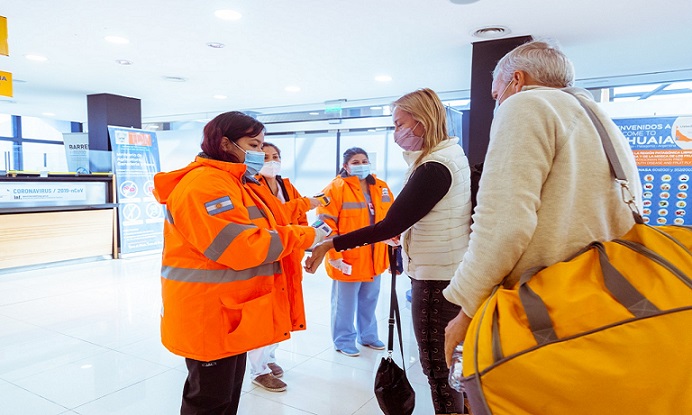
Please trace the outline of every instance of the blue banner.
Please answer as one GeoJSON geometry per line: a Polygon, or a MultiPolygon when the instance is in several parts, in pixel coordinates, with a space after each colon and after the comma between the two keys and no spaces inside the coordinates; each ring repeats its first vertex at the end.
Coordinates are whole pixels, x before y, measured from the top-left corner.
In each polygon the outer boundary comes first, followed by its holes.
{"type": "Polygon", "coordinates": [[[121,255],[163,249],[163,227],[164,215],[163,208],[155,199],[152,192],[154,188],[153,177],[160,169],[159,153],[155,132],[121,127],[108,126],[109,136],[113,152],[113,169],[116,179],[119,220],[120,244],[121,255]]]}
{"type": "Polygon", "coordinates": [[[692,175],[692,117],[656,117],[651,118],[617,119],[613,120],[627,139],[635,155],[643,188],[643,215],[645,222],[655,225],[692,225],[692,211],[689,207],[689,188],[692,175]]]}

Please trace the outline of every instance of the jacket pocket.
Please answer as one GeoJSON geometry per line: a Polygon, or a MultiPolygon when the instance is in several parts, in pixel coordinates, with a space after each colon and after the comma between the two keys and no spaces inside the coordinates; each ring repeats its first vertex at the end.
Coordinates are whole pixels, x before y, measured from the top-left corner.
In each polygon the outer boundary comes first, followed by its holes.
{"type": "Polygon", "coordinates": [[[242,303],[235,303],[229,299],[222,299],[222,310],[224,317],[224,323],[227,334],[225,340],[225,346],[230,351],[248,351],[271,343],[273,339],[274,328],[272,292],[242,303]]]}

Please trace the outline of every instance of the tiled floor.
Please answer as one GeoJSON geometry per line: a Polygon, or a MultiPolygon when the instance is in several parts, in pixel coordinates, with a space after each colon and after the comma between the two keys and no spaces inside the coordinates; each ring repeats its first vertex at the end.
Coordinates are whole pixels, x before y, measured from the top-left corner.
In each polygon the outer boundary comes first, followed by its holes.
{"type": "MultiPolygon", "coordinates": [[[[110,414],[151,415],[179,413],[181,392],[186,373],[183,359],[170,353],[160,344],[158,327],[160,306],[159,255],[57,266],[47,268],[0,274],[0,415],[110,414]]],[[[364,348],[359,357],[353,358],[336,353],[331,343],[329,326],[331,282],[321,269],[317,274],[303,277],[309,330],[296,333],[277,350],[277,361],[286,370],[283,379],[288,385],[288,391],[280,393],[268,392],[253,385],[246,374],[239,413],[244,415],[267,414],[301,415],[306,414],[360,415],[381,414],[373,393],[374,373],[383,353],[364,348]]],[[[409,377],[416,391],[416,414],[433,414],[433,410],[427,383],[422,373],[412,332],[409,306],[403,294],[411,286],[407,277],[398,278],[397,285],[404,323],[404,344],[409,377]]],[[[386,342],[390,276],[385,272],[377,311],[381,339],[386,342]]]]}

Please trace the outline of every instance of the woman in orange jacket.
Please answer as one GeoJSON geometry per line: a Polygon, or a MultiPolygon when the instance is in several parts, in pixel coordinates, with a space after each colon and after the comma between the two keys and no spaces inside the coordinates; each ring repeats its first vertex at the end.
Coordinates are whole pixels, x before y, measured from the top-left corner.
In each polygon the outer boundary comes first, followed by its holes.
{"type": "MultiPolygon", "coordinates": [[[[336,350],[344,355],[354,357],[360,355],[356,343],[378,350],[384,349],[384,344],[379,338],[375,313],[380,287],[380,275],[388,266],[387,249],[384,243],[375,244],[342,252],[330,250],[325,259],[325,267],[328,275],[333,279],[331,323],[333,342],[336,350]]],[[[387,184],[371,174],[368,156],[364,149],[353,147],[343,153],[343,167],[339,174],[324,190],[324,194],[332,201],[327,206],[317,207],[318,218],[325,222],[337,236],[382,221],[393,201],[393,195],[387,184]]]]}
{"type": "Polygon", "coordinates": [[[288,280],[283,270],[283,260],[296,250],[304,250],[324,238],[325,232],[308,226],[281,225],[262,198],[262,187],[253,176],[263,165],[264,153],[260,150],[264,140],[264,127],[262,123],[240,112],[229,112],[217,116],[205,126],[201,153],[184,169],[155,175],[155,196],[166,208],[161,281],[162,287],[161,335],[164,346],[173,353],[185,357],[188,373],[183,392],[181,414],[236,413],[239,402],[247,351],[287,339],[291,330],[304,327],[303,305],[294,303],[297,298],[302,299],[301,285],[288,280]]]}
{"type": "MultiPolygon", "coordinates": [[[[264,165],[255,177],[271,194],[271,198],[280,203],[266,202],[279,223],[281,217],[281,224],[292,224],[307,225],[306,211],[313,209],[319,205],[318,199],[314,198],[302,197],[288,179],[280,177],[281,157],[279,148],[272,143],[264,142],[262,148],[264,155],[264,165]]],[[[283,370],[276,362],[275,352],[278,347],[278,342],[271,345],[249,351],[247,358],[250,364],[250,375],[254,384],[272,392],[281,392],[286,390],[287,384],[280,379],[283,375],[283,370]]],[[[285,258],[283,268],[287,278],[300,285],[302,279],[302,271],[301,262],[304,255],[304,250],[296,250],[290,256],[285,258]]],[[[302,303],[302,299],[296,302],[302,303]]]]}

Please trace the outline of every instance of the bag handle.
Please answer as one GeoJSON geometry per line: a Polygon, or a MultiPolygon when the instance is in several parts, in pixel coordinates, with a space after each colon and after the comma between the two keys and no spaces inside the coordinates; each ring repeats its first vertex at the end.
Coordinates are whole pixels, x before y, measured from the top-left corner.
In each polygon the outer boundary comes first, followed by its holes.
{"type": "Polygon", "coordinates": [[[396,325],[398,334],[398,338],[402,359],[402,368],[405,375],[405,361],[403,348],[401,320],[396,291],[396,278],[397,272],[396,268],[397,258],[396,253],[399,248],[397,247],[388,246],[388,253],[390,265],[391,277],[391,288],[390,305],[388,341],[387,349],[388,355],[388,359],[392,359],[394,336],[394,326],[396,325]]]}

